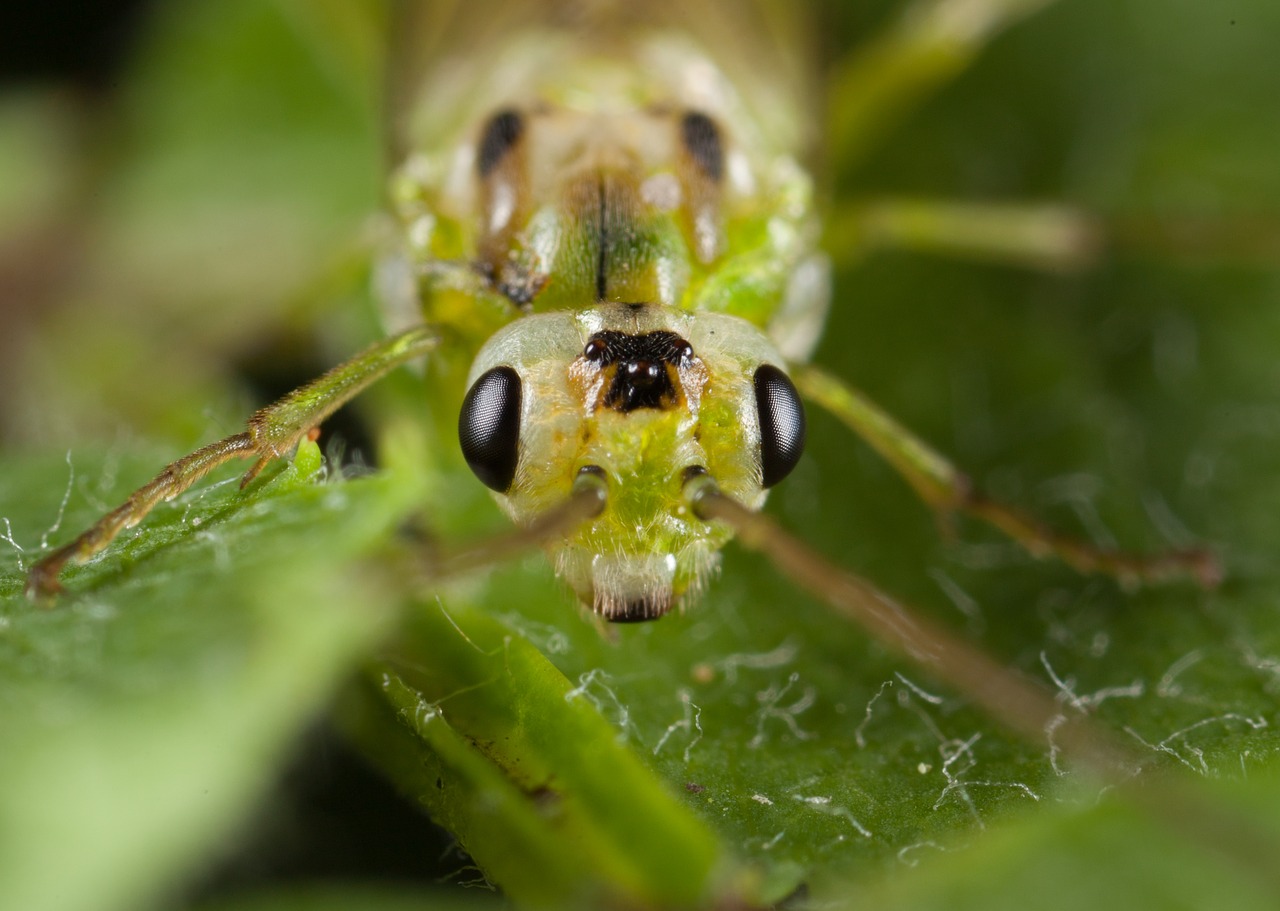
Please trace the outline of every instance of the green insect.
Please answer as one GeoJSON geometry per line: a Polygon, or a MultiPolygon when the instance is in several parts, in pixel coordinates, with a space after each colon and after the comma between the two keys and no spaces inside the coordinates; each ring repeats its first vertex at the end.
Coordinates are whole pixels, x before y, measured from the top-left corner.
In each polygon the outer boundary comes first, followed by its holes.
{"type": "MultiPolygon", "coordinates": [[[[803,104],[758,74],[790,72],[787,59],[761,60],[774,46],[767,33],[730,55],[700,16],[674,29],[661,12],[625,13],[608,5],[564,19],[516,4],[512,17],[536,15],[486,54],[438,55],[411,101],[390,196],[401,239],[380,268],[391,312],[414,312],[411,324],[250,418],[247,429],[177,460],[83,534],[43,556],[30,570],[26,592],[38,600],[58,593],[63,567],[99,553],[120,533],[230,459],[252,459],[244,484],[295,447],[338,408],[400,365],[427,358],[444,381],[443,397],[459,411],[457,442],[467,463],[518,527],[519,542],[544,546],[555,570],[589,609],[611,623],[652,620],[695,603],[735,533],[806,587],[898,648],[917,656],[1014,727],[1036,732],[1056,710],[1034,687],[1018,705],[1007,694],[1023,685],[972,649],[908,616],[872,587],[832,567],[759,513],[769,489],[784,480],[801,458],[806,432],[804,398],[833,414],[889,461],[934,510],[966,512],[991,523],[1035,555],[1054,554],[1078,569],[1144,582],[1189,575],[1211,585],[1218,573],[1211,557],[1199,551],[1141,556],[1104,549],[1059,535],[974,491],[963,473],[848,384],[808,363],[830,302],[811,178],[799,161],[803,104]],[[461,70],[468,91],[450,94],[439,87],[461,70]]],[[[506,552],[495,544],[478,562],[495,562],[506,552]]]]}

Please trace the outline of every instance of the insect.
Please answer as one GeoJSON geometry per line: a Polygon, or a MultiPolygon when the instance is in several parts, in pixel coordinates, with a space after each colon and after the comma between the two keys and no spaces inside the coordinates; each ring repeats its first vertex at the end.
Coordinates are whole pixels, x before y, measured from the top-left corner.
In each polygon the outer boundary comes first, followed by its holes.
{"type": "MultiPolygon", "coordinates": [[[[453,372],[462,449],[475,473],[509,512],[551,548],[556,568],[590,609],[611,620],[647,620],[694,601],[732,529],[776,559],[808,560],[780,531],[753,518],[766,492],[796,464],[804,437],[803,396],[855,426],[937,507],[967,510],[995,522],[1032,550],[1053,552],[1082,567],[1142,578],[1209,570],[1198,555],[1133,558],[1055,537],[1008,509],[973,495],[958,472],[845,384],[804,364],[822,319],[822,287],[796,280],[820,272],[808,178],[787,148],[773,148],[774,132],[726,99],[688,90],[689,72],[705,71],[706,57],[683,58],[688,68],[640,67],[634,52],[576,63],[560,57],[551,86],[516,80],[470,118],[440,155],[409,158],[396,175],[393,194],[406,243],[392,262],[426,312],[424,323],[401,332],[253,418],[249,429],[182,459],[80,538],[45,557],[31,573],[33,594],[52,592],[63,564],[92,555],[161,500],[180,492],[217,464],[240,457],[254,460],[248,477],[287,451],[342,402],[394,367],[413,358],[472,362],[453,372]],[[676,81],[638,95],[627,77],[658,72],[676,81]],[[562,83],[593,88],[585,106],[562,83]]],[[[824,568],[808,575],[837,590],[839,577],[824,568]]]]}
{"type": "MultiPolygon", "coordinates": [[[[546,547],[555,569],[589,609],[610,622],[649,621],[696,600],[717,563],[719,551],[736,532],[774,559],[789,546],[783,532],[754,518],[768,494],[799,463],[807,434],[803,397],[832,413],[885,457],[935,510],[967,512],[998,527],[1033,554],[1053,554],[1079,569],[1142,582],[1189,574],[1210,585],[1217,569],[1202,551],[1135,556],[1064,537],[973,491],[964,475],[855,389],[807,363],[826,313],[829,293],[812,202],[812,183],[792,149],[801,129],[771,107],[761,84],[751,96],[700,46],[643,14],[625,14],[604,4],[605,14],[569,8],[554,16],[538,47],[512,52],[498,72],[470,73],[477,86],[465,103],[490,113],[447,133],[449,112],[431,112],[435,150],[416,137],[392,178],[391,196],[404,241],[386,266],[418,321],[252,416],[245,430],[179,459],[88,530],[44,556],[31,569],[26,590],[33,599],[54,595],[64,566],[93,556],[162,501],[171,499],[231,458],[252,460],[243,487],[273,460],[285,457],[336,409],[398,366],[449,349],[459,391],[458,443],[468,465],[515,523],[546,547]]],[[[822,569],[818,588],[837,577],[822,569]]]]}
{"type": "Polygon", "coordinates": [[[802,394],[839,417],[890,461],[933,508],[968,511],[993,523],[1034,553],[1054,553],[1078,568],[1145,581],[1191,572],[1206,579],[1212,568],[1202,554],[1126,555],[1060,537],[973,492],[962,474],[847,384],[806,365],[829,305],[809,178],[788,146],[799,132],[795,124],[765,120],[768,99],[743,95],[706,53],[611,8],[605,16],[566,9],[573,36],[568,58],[552,56],[569,30],[519,58],[467,100],[492,112],[428,155],[420,143],[392,177],[392,196],[406,243],[393,264],[422,319],[253,416],[246,430],[179,459],[86,532],[42,558],[31,570],[27,590],[33,598],[57,593],[63,565],[89,558],[149,512],[231,458],[252,459],[243,487],[364,388],[405,362],[428,357],[446,342],[472,362],[457,427],[466,462],[517,524],[527,525],[580,494],[596,512],[568,537],[547,542],[558,572],[596,614],[618,623],[658,618],[701,589],[731,528],[697,516],[693,503],[711,491],[753,512],[798,463],[806,440],[802,394]],[[621,48],[617,58],[600,54],[600,45],[621,48]]]}

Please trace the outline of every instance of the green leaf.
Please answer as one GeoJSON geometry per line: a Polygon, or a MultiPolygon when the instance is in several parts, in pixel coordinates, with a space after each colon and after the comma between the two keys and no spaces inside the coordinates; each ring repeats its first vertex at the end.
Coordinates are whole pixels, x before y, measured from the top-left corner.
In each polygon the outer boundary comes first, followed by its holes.
{"type": "MultiPolygon", "coordinates": [[[[314,485],[287,469],[244,495],[225,484],[158,511],[144,532],[100,562],[68,574],[76,591],[50,609],[31,604],[20,596],[25,555],[9,553],[0,583],[5,596],[0,644],[0,723],[5,746],[0,758],[0,903],[7,907],[127,908],[179,884],[216,843],[240,826],[247,806],[260,797],[297,736],[390,626],[392,602],[376,574],[352,572],[360,557],[398,515],[398,490],[390,475],[335,485],[314,485]]],[[[6,462],[0,495],[13,541],[37,542],[58,511],[58,497],[45,499],[67,481],[67,465],[43,459],[6,462]]],[[[94,467],[88,485],[70,487],[64,523],[83,526],[98,510],[94,484],[104,478],[94,467]]],[[[132,479],[139,469],[136,453],[106,469],[132,479]]]]}
{"type": "Polygon", "coordinates": [[[714,834],[669,793],[596,710],[586,687],[574,687],[528,642],[482,616],[456,616],[433,604],[419,606],[377,676],[376,696],[365,699],[351,722],[368,750],[453,833],[491,878],[524,904],[551,908],[621,897],[655,907],[694,907],[729,891],[732,871],[714,834]]]}

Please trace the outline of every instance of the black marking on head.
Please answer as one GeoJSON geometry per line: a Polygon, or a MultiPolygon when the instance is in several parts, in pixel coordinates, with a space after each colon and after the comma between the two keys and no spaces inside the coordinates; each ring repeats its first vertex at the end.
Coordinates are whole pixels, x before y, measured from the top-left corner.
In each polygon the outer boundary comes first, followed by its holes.
{"type": "Polygon", "coordinates": [[[689,111],[681,119],[681,137],[687,152],[712,182],[718,183],[723,179],[724,165],[724,152],[720,131],[715,121],[705,114],[697,111],[689,111]]]}
{"type": "Polygon", "coordinates": [[[466,394],[459,417],[459,437],[462,453],[472,471],[489,488],[504,494],[510,489],[518,464],[522,391],[521,378],[511,366],[500,366],[487,371],[479,377],[466,394]]]}
{"type": "Polygon", "coordinates": [[[492,116],[485,128],[480,142],[476,162],[477,172],[481,178],[486,178],[518,143],[523,135],[524,121],[520,113],[512,109],[505,109],[492,116]]]}
{"type": "Polygon", "coordinates": [[[692,346],[679,335],[663,330],[642,334],[630,334],[611,330],[596,333],[590,338],[583,352],[584,359],[600,366],[602,370],[613,369],[612,381],[603,399],[604,406],[625,413],[641,408],[665,409],[674,406],[677,397],[672,371],[689,362],[694,354],[692,346]]]}
{"type": "Polygon", "coordinates": [[[767,364],[759,367],[754,375],[754,386],[758,409],[761,439],[762,487],[769,488],[778,483],[792,471],[802,455],[806,433],[806,422],[804,410],[798,391],[786,374],[778,368],[767,364]]]}

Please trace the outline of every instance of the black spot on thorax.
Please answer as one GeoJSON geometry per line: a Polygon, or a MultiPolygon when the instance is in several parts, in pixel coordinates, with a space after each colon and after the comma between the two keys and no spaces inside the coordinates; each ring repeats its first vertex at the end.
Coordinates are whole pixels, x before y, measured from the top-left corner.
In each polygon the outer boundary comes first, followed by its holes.
{"type": "Polygon", "coordinates": [[[688,154],[701,169],[707,178],[717,185],[722,180],[724,171],[724,150],[719,128],[715,122],[706,114],[695,111],[685,113],[681,121],[681,139],[688,154]]]}
{"type": "Polygon", "coordinates": [[[524,131],[524,121],[520,112],[510,109],[506,109],[498,112],[491,117],[485,128],[480,141],[476,162],[477,172],[482,179],[488,177],[514,147],[519,143],[524,131]]]}

